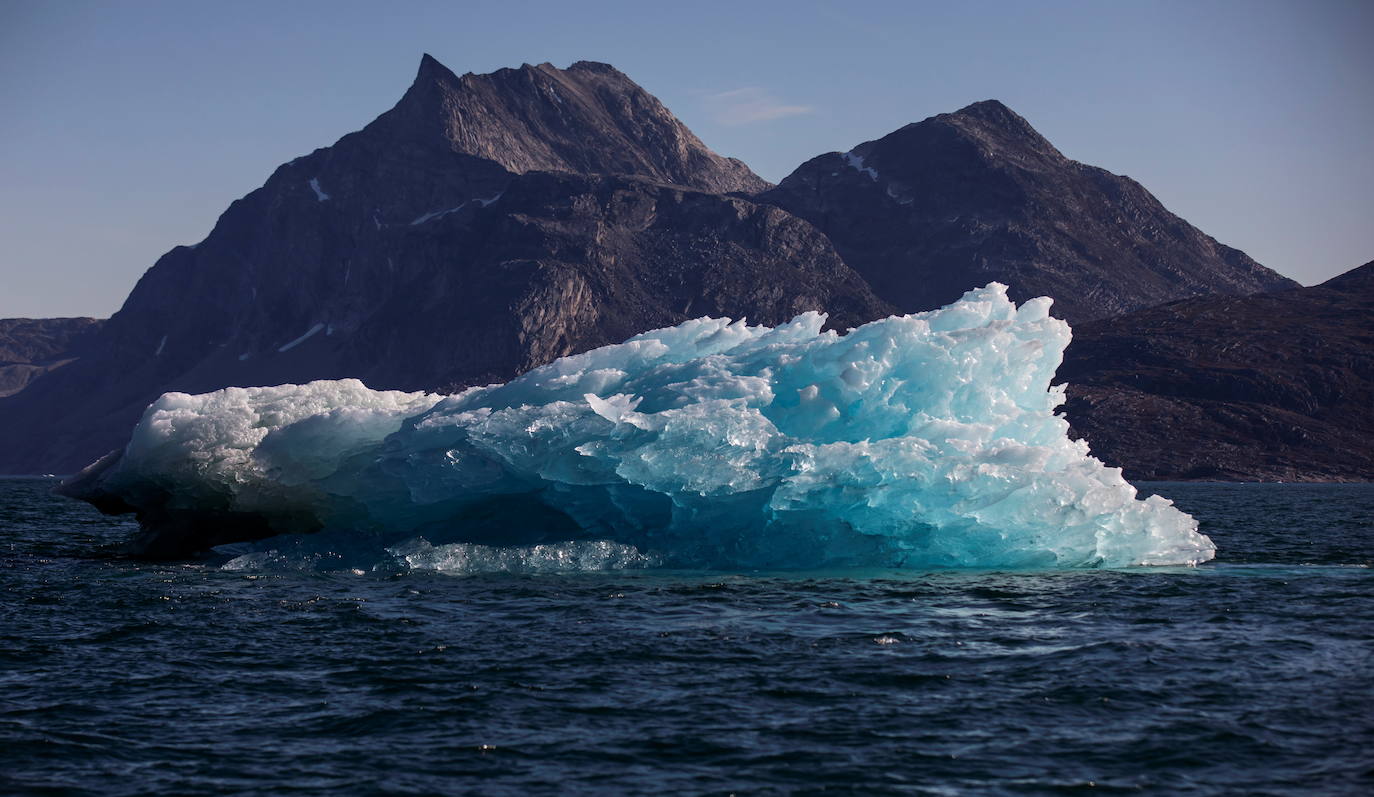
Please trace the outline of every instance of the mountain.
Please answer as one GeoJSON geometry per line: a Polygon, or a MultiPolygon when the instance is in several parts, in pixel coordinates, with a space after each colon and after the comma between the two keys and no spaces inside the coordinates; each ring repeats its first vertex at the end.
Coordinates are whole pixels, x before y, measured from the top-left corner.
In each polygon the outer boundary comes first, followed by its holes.
{"type": "Polygon", "coordinates": [[[770,186],[741,162],[713,153],[654,97],[609,64],[579,60],[563,71],[548,64],[501,70],[485,75],[466,74],[459,77],[426,53],[414,83],[394,109],[369,126],[374,134],[389,142],[410,139],[421,145],[438,143],[456,152],[490,161],[515,174],[537,171],[638,175],[663,182],[719,193],[760,191],[770,186]]]}
{"type": "Polygon", "coordinates": [[[359,132],[278,168],[260,189],[231,204],[202,243],[172,249],[143,275],[119,312],[103,325],[85,356],[0,402],[0,472],[73,471],[122,443],[145,406],[161,393],[358,376],[374,388],[449,389],[504,379],[553,359],[701,315],[727,315],[775,325],[806,309],[826,310],[836,325],[853,325],[890,312],[812,224],[746,197],[769,186],[740,163],[713,154],[654,98],[611,66],[581,61],[562,71],[546,64],[459,77],[426,55],[413,84],[395,106],[359,132]]]}
{"type": "Polygon", "coordinates": [[[827,234],[847,263],[863,275],[879,296],[907,312],[943,306],[969,289],[994,280],[1008,284],[1016,301],[1047,294],[1055,299],[1055,313],[1075,324],[1202,293],[1247,294],[1298,286],[1237,250],[1218,243],[1169,211],[1135,180],[1067,159],[1023,119],[1001,103],[989,100],[903,127],[878,140],[862,143],[845,153],[830,153],[809,160],[761,198],[812,222],[827,234]]]}
{"type": "Polygon", "coordinates": [[[1188,299],[1077,327],[1057,379],[1069,384],[1065,411],[1077,436],[1088,438],[1097,457],[1123,468],[1128,478],[1281,481],[1374,481],[1374,266],[1372,262],[1316,286],[1245,297],[1215,296],[1188,299]]]}
{"type": "Polygon", "coordinates": [[[12,395],[21,391],[31,382],[43,374],[70,363],[80,356],[103,323],[100,319],[80,317],[71,318],[30,319],[26,318],[0,319],[0,397],[12,395]]]}
{"type": "MultiPolygon", "coordinates": [[[[102,324],[50,320],[13,326],[12,359],[0,363],[9,396],[0,398],[0,472],[72,472],[121,444],[147,404],[162,393],[356,376],[372,387],[450,391],[510,377],[554,359],[699,315],[730,316],[775,325],[804,310],[823,309],[840,329],[892,313],[936,307],[994,279],[1009,284],[1014,299],[1053,295],[1056,310],[1075,324],[1201,293],[1274,295],[1201,299],[1180,317],[1144,314],[1082,327],[1065,369],[1072,386],[1069,416],[1103,456],[1141,474],[1199,473],[1183,433],[1232,435],[1213,460],[1221,475],[1260,472],[1244,460],[1248,434],[1263,442],[1276,434],[1262,413],[1295,404],[1326,426],[1296,425],[1334,451],[1362,427],[1333,396],[1360,390],[1361,351],[1355,324],[1329,320],[1350,312],[1331,282],[1299,308],[1290,282],[1179,220],[1130,179],[1068,160],[1018,116],[993,100],[914,124],[843,154],[821,155],[772,188],[740,162],[714,154],[656,99],[609,65],[583,61],[562,70],[547,64],[458,76],[427,55],[398,103],[360,131],[277,168],[260,188],[231,204],[203,242],[170,250],[143,275],[119,312],[102,324]],[[1318,328],[1354,348],[1318,365],[1336,393],[1302,401],[1302,372],[1253,352],[1255,374],[1241,378],[1246,362],[1208,354],[1209,338],[1246,340],[1242,321],[1273,324],[1274,347],[1321,304],[1330,318],[1293,334],[1319,352],[1318,328]],[[1193,427],[1170,414],[1205,414],[1193,427]]],[[[1323,470],[1314,461],[1265,473],[1355,473],[1359,465],[1323,470]]]]}

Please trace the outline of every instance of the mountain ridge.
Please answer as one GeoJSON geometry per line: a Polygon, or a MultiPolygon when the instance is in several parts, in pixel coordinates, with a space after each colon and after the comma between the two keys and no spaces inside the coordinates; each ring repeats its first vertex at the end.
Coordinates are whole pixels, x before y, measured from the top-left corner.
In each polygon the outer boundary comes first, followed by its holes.
{"type": "MultiPolygon", "coordinates": [[[[1014,298],[1051,294],[1076,323],[1104,295],[1108,309],[1170,296],[1131,260],[1117,292],[1100,259],[1111,248],[1067,224],[1082,207],[1116,190],[1148,222],[1172,221],[1194,249],[1221,246],[1168,212],[1133,181],[1067,159],[1018,114],[994,99],[909,125],[848,152],[818,156],[775,188],[738,161],[714,154],[658,101],[611,65],[581,60],[561,70],[547,63],[459,76],[427,54],[400,100],[363,128],[274,169],[262,186],[230,204],[203,242],[169,250],[140,278],[122,307],[75,357],[0,403],[0,472],[72,471],[119,445],[145,406],[160,393],[356,376],[377,388],[446,390],[506,379],[550,360],[700,315],[729,316],[775,325],[806,309],[827,311],[833,328],[857,325],[951,292],[1011,278],[1014,298]],[[912,247],[912,229],[931,231],[930,251],[979,256],[982,264],[941,274],[883,272],[869,255],[912,247]],[[787,206],[804,175],[826,169],[850,202],[833,217],[787,206]],[[902,234],[869,251],[856,244],[875,224],[894,226],[902,234]],[[1100,260],[1044,263],[1036,256],[1076,247],[1100,260]],[[900,222],[923,208],[932,210],[935,227],[906,229],[900,222]],[[945,177],[943,185],[926,185],[903,176],[914,169],[945,177]],[[1033,224],[1041,214],[1067,226],[1051,236],[1033,224]]],[[[1195,270],[1219,263],[1233,290],[1291,284],[1223,246],[1191,264],[1195,270]]],[[[1144,251],[1168,254],[1171,239],[1162,228],[1136,242],[1144,251]]],[[[1182,281],[1186,293],[1208,289],[1207,280],[1182,281]]]]}
{"type": "Polygon", "coordinates": [[[1009,285],[1017,301],[1048,294],[1056,300],[1056,313],[1074,323],[1105,317],[1169,300],[1207,293],[1249,293],[1292,287],[1298,284],[1260,265],[1238,250],[1224,246],[1170,212],[1136,181],[1067,158],[1020,116],[999,101],[987,100],[906,125],[880,138],[858,144],[846,153],[830,153],[814,157],[760,197],[816,224],[832,240],[846,261],[867,279],[878,295],[907,312],[943,306],[969,288],[995,280],[1009,285]]]}
{"type": "Polygon", "coordinates": [[[1314,286],[1241,297],[1215,296],[1186,299],[1079,326],[1055,381],[1069,385],[1065,412],[1077,436],[1089,440],[1095,454],[1109,464],[1122,467],[1127,478],[1271,481],[1374,481],[1374,324],[1374,261],[1314,286]]]}
{"type": "Polygon", "coordinates": [[[64,317],[43,319],[21,318],[0,319],[0,398],[19,393],[30,383],[45,374],[72,362],[83,355],[105,320],[86,317],[64,317]]]}

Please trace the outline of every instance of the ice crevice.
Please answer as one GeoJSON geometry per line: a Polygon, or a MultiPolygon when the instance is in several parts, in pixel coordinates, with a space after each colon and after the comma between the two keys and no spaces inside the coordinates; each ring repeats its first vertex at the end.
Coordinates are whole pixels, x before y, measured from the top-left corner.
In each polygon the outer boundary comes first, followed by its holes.
{"type": "Polygon", "coordinates": [[[1049,316],[1050,299],[1033,299],[1017,307],[996,282],[940,310],[879,320],[842,334],[823,330],[824,315],[810,311],[774,328],[705,317],[547,364],[506,383],[445,395],[370,390],[357,380],[223,390],[201,395],[168,393],[149,406],[125,447],[65,483],[61,490],[111,511],[136,511],[144,531],[135,549],[150,555],[179,555],[228,542],[316,531],[374,541],[418,568],[472,560],[504,562],[512,550],[540,551],[534,570],[561,562],[723,568],[926,567],[1071,567],[1196,564],[1212,558],[1215,549],[1190,517],[1156,495],[1142,501],[1120,472],[1091,457],[1087,442],[1069,439],[1067,421],[1055,413],[1065,394],[1050,382],[1071,336],[1067,323],[1049,316]]]}

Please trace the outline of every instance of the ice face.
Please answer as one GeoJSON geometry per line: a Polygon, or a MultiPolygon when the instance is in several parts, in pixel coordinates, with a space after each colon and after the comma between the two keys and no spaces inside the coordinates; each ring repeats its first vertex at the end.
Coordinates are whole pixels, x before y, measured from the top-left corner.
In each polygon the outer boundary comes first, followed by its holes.
{"type": "Polygon", "coordinates": [[[464,551],[595,540],[669,566],[752,568],[889,567],[1056,567],[1199,563],[1215,551],[1191,518],[1157,496],[1141,501],[1119,472],[1090,457],[1087,443],[1068,439],[1068,422],[1055,414],[1064,390],[1049,385],[1071,336],[1067,323],[1048,316],[1050,299],[1035,299],[1017,307],[996,282],[943,309],[868,323],[845,334],[822,330],[825,316],[809,312],[773,329],[705,317],[552,363],[508,382],[448,396],[372,391],[355,380],[165,395],[149,407],[120,458],[98,462],[63,488],[100,506],[139,511],[148,538],[185,551],[231,540],[239,527],[243,538],[322,529],[368,535],[431,561],[435,550],[464,551]]]}

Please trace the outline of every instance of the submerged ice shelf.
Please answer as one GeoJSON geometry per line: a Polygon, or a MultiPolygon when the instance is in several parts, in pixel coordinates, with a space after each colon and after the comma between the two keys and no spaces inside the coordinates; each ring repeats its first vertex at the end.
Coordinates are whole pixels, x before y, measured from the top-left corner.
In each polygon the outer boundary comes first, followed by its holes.
{"type": "Polygon", "coordinates": [[[1017,307],[996,282],[940,310],[872,322],[845,334],[822,330],[825,316],[809,312],[773,329],[705,317],[551,363],[511,381],[450,396],[370,390],[356,380],[224,390],[202,395],[166,394],[148,408],[126,448],[89,467],[61,488],[108,511],[136,511],[145,531],[135,546],[146,555],[178,556],[222,543],[329,529],[440,560],[445,546],[513,547],[576,541],[604,541],[665,565],[696,567],[1031,567],[1201,563],[1215,550],[1190,517],[1157,496],[1140,500],[1118,470],[1102,466],[1055,412],[1064,390],[1049,385],[1071,336],[1067,323],[1049,316],[1050,299],[1035,299],[1017,307]]]}

